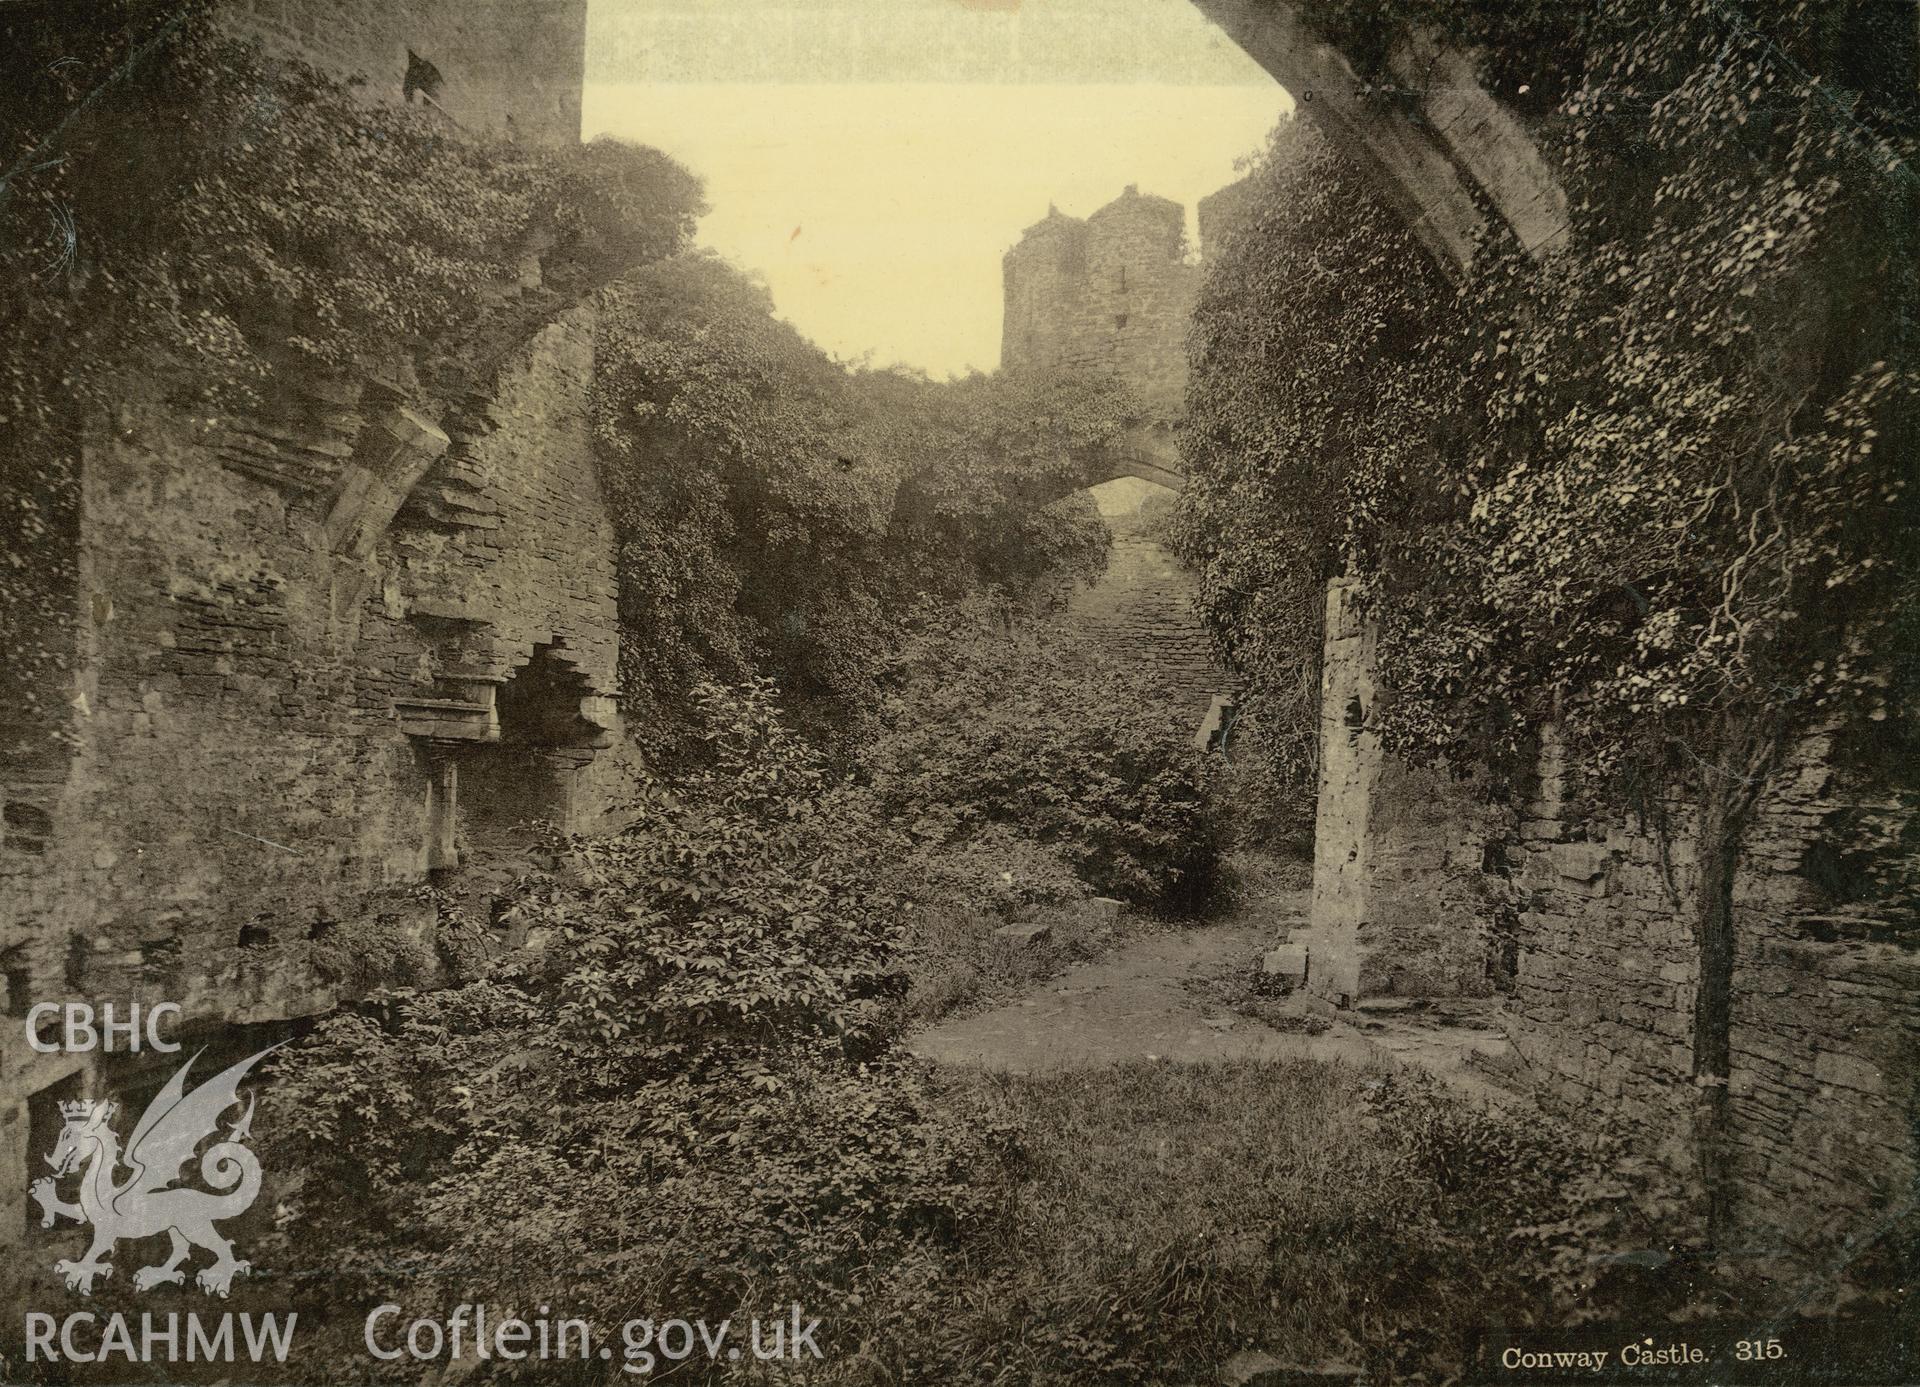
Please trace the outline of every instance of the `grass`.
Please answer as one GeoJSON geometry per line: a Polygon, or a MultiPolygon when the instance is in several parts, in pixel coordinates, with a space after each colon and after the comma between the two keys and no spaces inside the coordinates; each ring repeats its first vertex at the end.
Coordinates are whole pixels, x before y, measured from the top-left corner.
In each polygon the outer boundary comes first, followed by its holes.
{"type": "Polygon", "coordinates": [[[1465,1325],[1528,1317],[1535,1298],[1498,1211],[1551,1196],[1552,1183],[1526,1162],[1488,1161],[1474,1123],[1496,1121],[1408,1076],[1300,1060],[1192,1065],[1145,1064],[1048,1077],[947,1074],[940,1101],[961,1124],[1010,1134],[1008,1177],[996,1219],[961,1252],[889,1272],[894,1294],[868,1309],[880,1319],[866,1334],[878,1372],[842,1381],[977,1383],[1176,1383],[1212,1380],[1235,1352],[1258,1349],[1293,1365],[1364,1364],[1378,1381],[1457,1372],[1466,1352],[1465,1325]],[[1408,1109],[1431,1110],[1432,1122],[1407,1121],[1408,1109]],[[1505,1180],[1511,1200],[1489,1187],[1505,1180]]]}
{"type": "Polygon", "coordinates": [[[1124,915],[1111,922],[1090,902],[1076,901],[1035,908],[1019,923],[1047,926],[1046,936],[1026,943],[996,935],[995,931],[1008,921],[998,912],[957,903],[916,910],[909,919],[903,960],[911,985],[903,1004],[903,1028],[909,1030],[1000,1004],[1076,964],[1099,958],[1112,951],[1140,922],[1124,915]]]}

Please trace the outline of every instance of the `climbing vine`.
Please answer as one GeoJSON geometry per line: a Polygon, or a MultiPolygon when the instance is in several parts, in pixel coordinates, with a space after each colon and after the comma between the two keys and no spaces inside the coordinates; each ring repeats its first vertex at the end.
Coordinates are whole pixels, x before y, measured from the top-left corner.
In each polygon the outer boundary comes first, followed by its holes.
{"type": "MultiPolygon", "coordinates": [[[[1187,424],[1180,443],[1192,479],[1173,518],[1173,541],[1198,574],[1201,609],[1224,655],[1245,677],[1254,748],[1298,798],[1310,801],[1317,768],[1321,627],[1325,583],[1341,570],[1346,531],[1361,520],[1355,488],[1360,470],[1406,454],[1403,471],[1421,477],[1419,458],[1435,445],[1414,422],[1455,387],[1445,361],[1423,361],[1415,349],[1431,334],[1446,287],[1413,238],[1307,123],[1282,123],[1248,177],[1247,212],[1210,265],[1193,318],[1187,424]]],[[[1400,514],[1415,496],[1376,497],[1400,514]]]]}
{"type": "MultiPolygon", "coordinates": [[[[1248,503],[1309,542],[1260,593],[1300,586],[1310,560],[1354,574],[1379,621],[1379,672],[1391,690],[1374,717],[1385,743],[1412,758],[1523,765],[1534,729],[1551,720],[1567,737],[1580,791],[1604,806],[1664,809],[1677,796],[1702,849],[1693,905],[1701,971],[1693,1037],[1710,1195],[1718,1173],[1711,1151],[1724,1127],[1734,868],[1743,834],[1771,776],[1801,736],[1818,730],[1883,748],[1902,740],[1913,660],[1915,396],[1915,95],[1852,49],[1885,7],[1696,2],[1662,9],[1657,24],[1638,0],[1610,0],[1563,12],[1573,62],[1554,121],[1573,218],[1570,244],[1543,266],[1502,242],[1487,245],[1453,300],[1433,297],[1417,347],[1398,353],[1387,385],[1355,400],[1317,340],[1274,344],[1264,378],[1279,388],[1277,405],[1239,384],[1260,370],[1259,325],[1240,318],[1227,284],[1209,289],[1220,323],[1196,335],[1200,398],[1222,417],[1199,442],[1193,518],[1248,503]],[[1317,422],[1310,411],[1331,397],[1345,416],[1317,422]]],[[[1394,290],[1388,257],[1346,283],[1316,276],[1320,264],[1384,233],[1349,226],[1283,272],[1329,334],[1393,350],[1377,333],[1394,290]]],[[[1227,583],[1214,582],[1207,599],[1229,642],[1258,651],[1257,608],[1227,583]]],[[[1912,59],[1911,24],[1884,39],[1912,59]]],[[[1225,272],[1258,283],[1243,254],[1225,272]]]]}
{"type": "Polygon", "coordinates": [[[1888,663],[1861,654],[1911,624],[1896,599],[1913,585],[1900,535],[1909,511],[1914,184],[1905,111],[1864,108],[1849,120],[1791,54],[1851,28],[1790,5],[1735,23],[1713,2],[1690,7],[1688,25],[1631,26],[1625,0],[1589,16],[1579,75],[1562,112],[1572,131],[1563,171],[1576,209],[1574,246],[1542,272],[1510,246],[1490,246],[1452,301],[1405,272],[1411,246],[1378,216],[1332,217],[1326,206],[1342,176],[1311,143],[1283,130],[1259,178],[1267,206],[1212,274],[1196,326],[1189,493],[1181,541],[1204,565],[1204,601],[1231,654],[1252,670],[1287,659],[1271,613],[1337,570],[1360,576],[1383,617],[1382,661],[1396,691],[1381,728],[1401,751],[1469,760],[1523,752],[1528,728],[1558,709],[1597,785],[1646,783],[1645,769],[1693,771],[1731,710],[1789,710],[1780,732],[1848,703],[1870,720],[1886,719],[1888,663]]]}
{"type": "Polygon", "coordinates": [[[78,447],[130,378],[161,382],[183,405],[208,418],[255,405],[280,370],[418,373],[425,396],[450,399],[560,300],[580,297],[626,266],[679,250],[703,207],[698,181],[659,152],[605,141],[563,151],[520,146],[456,128],[429,108],[372,105],[338,80],[223,34],[208,3],[165,7],[122,0],[105,7],[25,6],[6,16],[4,74],[10,89],[0,159],[0,267],[11,310],[0,321],[0,606],[4,609],[8,754],[34,761],[57,750],[66,710],[43,701],[70,653],[78,447]]]}
{"type": "Polygon", "coordinates": [[[704,681],[738,682],[757,672],[771,672],[816,733],[853,731],[872,712],[880,694],[875,679],[915,599],[994,588],[1010,603],[1037,598],[1046,579],[1091,573],[1104,556],[1105,532],[1091,511],[1042,504],[1074,486],[1075,453],[1113,437],[1131,415],[1126,393],[1103,379],[978,378],[943,384],[899,372],[849,371],[775,317],[765,291],[716,258],[691,254],[637,271],[610,290],[596,373],[595,426],[619,536],[623,685],[632,724],[659,754],[677,737],[691,690],[704,681]]]}

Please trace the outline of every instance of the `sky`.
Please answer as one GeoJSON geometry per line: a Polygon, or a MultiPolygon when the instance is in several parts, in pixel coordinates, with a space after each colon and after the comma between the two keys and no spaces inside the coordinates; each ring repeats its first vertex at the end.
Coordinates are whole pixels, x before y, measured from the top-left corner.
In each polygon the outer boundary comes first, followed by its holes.
{"type": "Polygon", "coordinates": [[[780,315],[842,360],[913,366],[940,378],[999,363],[1002,253],[1050,208],[1083,217],[1134,184],[1189,207],[1228,182],[1292,101],[1186,0],[590,0],[583,136],[610,134],[658,146],[704,177],[712,210],[700,226],[699,240],[767,282],[780,315]]]}

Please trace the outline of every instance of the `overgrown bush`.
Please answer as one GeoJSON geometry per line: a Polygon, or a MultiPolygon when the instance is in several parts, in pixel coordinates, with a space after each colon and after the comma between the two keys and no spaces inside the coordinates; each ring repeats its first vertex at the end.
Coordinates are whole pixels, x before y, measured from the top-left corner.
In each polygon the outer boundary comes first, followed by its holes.
{"type": "Polygon", "coordinates": [[[919,632],[902,652],[893,691],[881,713],[882,730],[861,758],[884,812],[929,852],[946,853],[1008,829],[1049,850],[1101,894],[1175,911],[1201,909],[1215,892],[1222,835],[1208,796],[1213,766],[1193,750],[1190,729],[1145,686],[1065,628],[1047,623],[1002,626],[963,616],[919,632]]]}
{"type": "Polygon", "coordinates": [[[630,274],[609,295],[597,357],[594,422],[619,541],[623,690],[632,724],[655,755],[670,755],[694,685],[770,673],[815,737],[856,740],[878,696],[875,681],[915,602],[991,589],[1022,603],[1041,582],[1092,574],[1105,552],[1106,532],[1090,509],[1043,505],[1071,486],[1079,452],[1114,437],[1129,417],[1130,397],[1113,381],[1099,376],[1003,375],[939,384],[902,372],[848,370],[776,317],[766,290],[712,256],[688,255],[630,274]]]}
{"type": "Polygon", "coordinates": [[[1191,481],[1179,497],[1171,528],[1176,548],[1198,572],[1200,610],[1228,661],[1245,679],[1238,759],[1249,765],[1233,777],[1249,808],[1282,835],[1297,839],[1311,832],[1311,803],[1317,787],[1325,583],[1341,571],[1353,473],[1378,452],[1427,448],[1429,439],[1404,427],[1409,403],[1437,383],[1414,351],[1444,300],[1444,280],[1358,171],[1346,165],[1308,121],[1293,118],[1277,126],[1249,176],[1244,214],[1209,261],[1190,331],[1189,419],[1179,439],[1191,481]]]}
{"type": "Polygon", "coordinates": [[[660,1318],[784,1312],[789,1301],[831,1310],[919,1239],[956,1239],[985,1213],[992,1196],[965,1178],[992,1133],[963,1131],[926,1104],[919,1079],[877,1051],[881,1000],[895,991],[896,908],[878,885],[883,829],[866,796],[831,780],[817,754],[777,719],[770,688],[758,683],[738,693],[701,689],[702,744],[697,764],[672,781],[653,784],[627,833],[574,844],[557,870],[529,872],[506,909],[528,944],[483,980],[334,1017],[281,1063],[261,1126],[277,1138],[276,1168],[302,1172],[302,1188],[286,1197],[273,1265],[324,1278],[333,1348],[351,1352],[368,1295],[433,1312],[464,1300],[565,1305],[617,1341],[617,1322],[639,1307],[660,1318]]]}
{"type": "MultiPolygon", "coordinates": [[[[0,419],[42,419],[75,399],[99,399],[119,372],[166,358],[180,363],[189,386],[231,400],[259,382],[287,352],[308,365],[389,369],[396,356],[470,339],[531,254],[580,293],[620,268],[676,252],[704,207],[697,179],[658,151],[606,140],[571,149],[525,146],[454,128],[428,107],[369,104],[335,78],[224,35],[205,2],[168,8],[108,75],[77,61],[67,71],[107,77],[91,93],[37,73],[22,78],[54,85],[13,131],[39,158],[0,194],[0,266],[23,293],[0,341],[0,419]]],[[[21,41],[97,56],[124,39],[109,26],[64,31],[61,15],[15,19],[21,41]]]]}
{"type": "Polygon", "coordinates": [[[1274,700],[1256,688],[1242,694],[1218,776],[1219,811],[1237,846],[1307,858],[1312,855],[1318,788],[1317,718],[1309,724],[1300,704],[1282,705],[1276,714],[1274,700]]]}

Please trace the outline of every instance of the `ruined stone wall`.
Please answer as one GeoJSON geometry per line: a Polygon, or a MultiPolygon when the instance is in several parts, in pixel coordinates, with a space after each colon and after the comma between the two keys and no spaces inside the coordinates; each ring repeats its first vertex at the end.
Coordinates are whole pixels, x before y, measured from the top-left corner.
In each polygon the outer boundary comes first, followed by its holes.
{"type": "Polygon", "coordinates": [[[1381,693],[1374,680],[1374,633],[1346,582],[1334,582],[1328,589],[1325,613],[1315,860],[1311,924],[1298,940],[1309,945],[1309,989],[1341,1004],[1367,996],[1484,996],[1505,982],[1499,935],[1510,891],[1489,860],[1503,845],[1512,815],[1491,797],[1485,776],[1459,779],[1438,770],[1414,767],[1384,753],[1376,729],[1381,693]]]}
{"type": "Polygon", "coordinates": [[[1073,624],[1155,685],[1173,705],[1197,721],[1206,711],[1214,694],[1224,690],[1224,677],[1212,657],[1210,640],[1194,609],[1196,581],[1161,539],[1151,500],[1172,501],[1166,489],[1128,477],[1090,489],[1112,536],[1107,567],[1095,585],[1074,592],[1066,611],[1073,624]]]}
{"type": "Polygon", "coordinates": [[[1003,260],[1004,311],[1002,363],[1010,367],[1063,367],[1109,371],[1124,379],[1156,413],[1170,417],[1183,409],[1186,380],[1185,336],[1198,286],[1198,268],[1185,262],[1184,209],[1167,199],[1144,195],[1132,187],[1083,222],[1054,212],[1026,232],[1003,260]]]}
{"type": "MultiPolygon", "coordinates": [[[[1806,741],[1776,778],[1747,833],[1734,893],[1736,957],[1732,991],[1731,1136],[1739,1218],[1759,1246],[1833,1245],[1845,1236],[1882,1233],[1885,1217],[1910,1201],[1915,1177],[1914,1086],[1920,1067],[1920,958],[1871,907],[1836,912],[1808,873],[1808,864],[1869,791],[1836,773],[1826,738],[1806,741]]],[[[1668,839],[1632,821],[1593,823],[1566,804],[1561,753],[1550,734],[1516,854],[1525,907],[1520,914],[1517,991],[1510,1033],[1533,1087],[1571,1116],[1616,1109],[1683,1168],[1694,1098],[1691,1035],[1698,970],[1691,929],[1698,851],[1685,798],[1668,804],[1668,839]]]]}
{"type": "MultiPolygon", "coordinates": [[[[316,967],[316,949],[383,920],[389,933],[419,938],[432,916],[414,889],[502,812],[459,786],[463,762],[512,804],[591,828],[627,776],[614,702],[617,642],[613,531],[600,494],[587,413],[597,314],[589,305],[559,317],[513,357],[489,390],[432,426],[379,385],[302,379],[261,415],[217,425],[185,416],[149,393],[131,394],[86,455],[73,707],[76,744],[63,782],[33,790],[41,831],[0,847],[0,955],[9,1028],[39,1000],[178,1001],[193,1022],[255,1022],[316,1014],[337,1001],[338,979],[316,967]]],[[[0,1075],[0,1238],[20,1228],[28,1097],[74,1070],[74,1057],[32,1055],[12,1037],[0,1075]]]]}
{"type": "Polygon", "coordinates": [[[403,101],[411,51],[440,75],[431,100],[463,129],[489,131],[536,143],[569,143],[580,139],[587,0],[227,0],[221,17],[234,32],[261,39],[274,52],[298,58],[360,83],[359,90],[372,101],[403,101]]]}
{"type": "Polygon", "coordinates": [[[1324,618],[1319,747],[1320,768],[1315,817],[1315,851],[1309,928],[1296,939],[1308,946],[1308,986],[1318,997],[1344,1004],[1360,997],[1359,931],[1368,917],[1373,839],[1370,824],[1382,758],[1378,735],[1368,721],[1377,697],[1373,676],[1375,632],[1357,607],[1349,584],[1337,581],[1328,586],[1324,618]]]}
{"type": "MultiPolygon", "coordinates": [[[[1336,1001],[1395,991],[1505,991],[1516,1078],[1553,1108],[1585,1127],[1616,1119],[1642,1148],[1693,1171],[1693,1010],[1699,973],[1692,928],[1699,855],[1689,802],[1678,786],[1665,809],[1666,829],[1570,803],[1567,768],[1552,728],[1544,733],[1535,779],[1508,802],[1479,777],[1462,781],[1405,766],[1383,752],[1371,727],[1377,702],[1371,628],[1339,582],[1328,596],[1313,908],[1308,943],[1308,987],[1336,1001]],[[1423,966],[1443,987],[1408,986],[1423,966]]],[[[1804,1249],[1877,1235],[1910,1197],[1915,1175],[1914,1084],[1920,1073],[1920,959],[1899,906],[1830,900],[1818,863],[1856,850],[1851,824],[1862,809],[1899,813],[1890,791],[1841,774],[1826,737],[1803,742],[1771,784],[1749,827],[1734,890],[1736,957],[1732,993],[1731,1146],[1738,1216],[1757,1247],[1804,1249]]]]}

